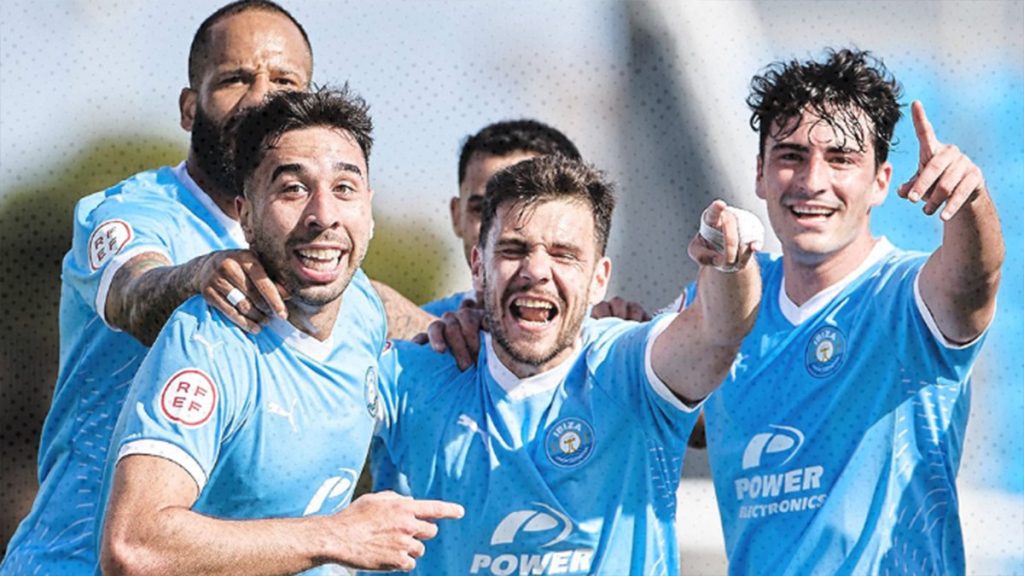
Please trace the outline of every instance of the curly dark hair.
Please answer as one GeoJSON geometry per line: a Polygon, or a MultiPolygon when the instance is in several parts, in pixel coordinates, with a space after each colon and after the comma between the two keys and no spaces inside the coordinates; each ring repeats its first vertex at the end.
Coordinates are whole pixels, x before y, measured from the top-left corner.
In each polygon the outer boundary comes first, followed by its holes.
{"type": "Polygon", "coordinates": [[[274,92],[259,106],[246,109],[231,119],[227,129],[230,138],[231,150],[229,167],[232,174],[235,194],[243,194],[246,180],[252,176],[268,151],[284,133],[307,128],[322,127],[346,131],[354,138],[362,151],[368,167],[373,140],[372,135],[372,121],[369,115],[369,106],[362,98],[351,92],[347,84],[339,89],[325,87],[312,92],[274,92]]]}
{"type": "Polygon", "coordinates": [[[594,217],[596,246],[599,254],[603,256],[607,245],[615,199],[612,185],[601,171],[581,161],[556,154],[536,157],[516,164],[497,173],[488,181],[483,204],[479,243],[481,248],[485,248],[489,231],[493,225],[499,207],[504,204],[513,203],[525,209],[541,203],[557,200],[567,200],[584,204],[590,208],[594,217]]]}
{"type": "Polygon", "coordinates": [[[466,138],[461,148],[458,169],[458,182],[460,186],[464,180],[470,159],[474,153],[478,152],[498,156],[505,156],[517,151],[533,153],[538,155],[559,154],[577,160],[582,158],[573,142],[560,131],[544,123],[530,119],[502,121],[488,125],[475,134],[466,138]]]}
{"type": "Polygon", "coordinates": [[[902,88],[889,72],[882,61],[866,51],[845,48],[838,50],[826,49],[825,62],[793,60],[773,63],[752,79],[747,103],[752,111],[750,126],[760,134],[759,152],[763,155],[767,136],[780,140],[792,134],[798,126],[791,121],[800,118],[805,111],[819,118],[838,134],[855,141],[861,151],[865,150],[868,137],[873,138],[876,168],[886,161],[891,144],[895,126],[901,116],[899,100],[902,96],[902,88]],[[862,126],[861,112],[870,122],[862,126]]]}

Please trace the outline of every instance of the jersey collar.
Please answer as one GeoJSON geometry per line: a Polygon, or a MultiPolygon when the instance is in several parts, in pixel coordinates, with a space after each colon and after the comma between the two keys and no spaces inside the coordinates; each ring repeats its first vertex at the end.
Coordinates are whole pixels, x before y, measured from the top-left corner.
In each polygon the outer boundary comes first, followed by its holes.
{"type": "Polygon", "coordinates": [[[831,302],[842,291],[866,271],[880,261],[895,248],[883,235],[878,241],[862,263],[845,277],[839,281],[816,294],[800,306],[796,305],[786,293],[784,272],[779,288],[778,305],[784,317],[793,325],[799,325],[816,314],[831,302]]]}
{"type": "Polygon", "coordinates": [[[299,330],[286,320],[273,316],[266,325],[268,329],[281,338],[287,346],[321,363],[327,360],[335,346],[333,332],[326,340],[322,341],[299,330]]]}
{"type": "Polygon", "coordinates": [[[506,393],[511,400],[516,401],[554,389],[563,381],[583,349],[581,340],[577,338],[575,352],[563,362],[551,369],[527,378],[520,379],[505,366],[496,355],[490,334],[484,333],[484,346],[486,350],[486,356],[487,368],[492,378],[506,393]]]}
{"type": "Polygon", "coordinates": [[[187,170],[186,162],[183,161],[173,169],[175,176],[197,200],[214,218],[237,244],[244,247],[249,246],[239,222],[226,215],[207,193],[201,189],[192,178],[187,170]]]}

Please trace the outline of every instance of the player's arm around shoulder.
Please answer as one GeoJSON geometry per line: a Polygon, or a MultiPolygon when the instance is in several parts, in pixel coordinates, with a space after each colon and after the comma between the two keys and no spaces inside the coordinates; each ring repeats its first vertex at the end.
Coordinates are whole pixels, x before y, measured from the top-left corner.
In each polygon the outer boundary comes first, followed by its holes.
{"type": "Polygon", "coordinates": [[[920,101],[912,103],[912,116],[919,145],[919,170],[911,179],[899,187],[897,194],[913,202],[924,201],[923,213],[930,216],[938,212],[943,223],[943,238],[941,246],[931,255],[920,273],[918,289],[923,300],[942,335],[953,343],[962,344],[972,342],[987,329],[995,313],[995,302],[1005,255],[1005,247],[998,215],[981,170],[956,145],[940,143],[920,101]]]}
{"type": "Polygon", "coordinates": [[[681,400],[692,405],[702,400],[722,382],[736,355],[743,339],[753,327],[761,299],[761,277],[756,258],[751,257],[763,244],[763,227],[754,215],[727,206],[724,202],[716,201],[703,213],[701,232],[692,239],[688,248],[689,256],[701,266],[698,274],[696,299],[677,315],[655,341],[651,353],[651,361],[654,372],[681,400]]]}

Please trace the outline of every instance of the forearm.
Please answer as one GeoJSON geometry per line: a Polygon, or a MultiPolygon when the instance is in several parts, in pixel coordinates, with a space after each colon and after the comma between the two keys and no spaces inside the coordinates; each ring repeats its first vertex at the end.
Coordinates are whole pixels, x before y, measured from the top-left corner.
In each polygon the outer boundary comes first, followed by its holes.
{"type": "Polygon", "coordinates": [[[151,575],[226,574],[272,575],[297,573],[322,563],[329,546],[325,536],[327,531],[317,529],[318,517],[233,521],[221,520],[201,515],[181,507],[167,507],[145,519],[144,524],[130,522],[118,533],[108,534],[102,552],[104,574],[142,574],[151,575]]]}
{"type": "Polygon", "coordinates": [[[751,259],[747,266],[735,273],[724,273],[704,265],[698,273],[697,296],[693,307],[699,312],[698,333],[700,338],[708,347],[732,348],[734,354],[742,340],[752,328],[757,315],[761,294],[761,280],[759,268],[755,259],[751,259]]]}
{"type": "Polygon", "coordinates": [[[976,337],[988,326],[994,313],[995,299],[1000,280],[1001,268],[1005,255],[1005,247],[996,209],[986,189],[982,188],[944,225],[942,245],[934,253],[923,271],[920,285],[921,293],[944,335],[955,342],[967,342],[976,337]]]}
{"type": "Polygon", "coordinates": [[[161,254],[147,253],[135,257],[118,270],[112,282],[105,306],[105,315],[108,323],[130,334],[147,346],[151,345],[162,327],[173,311],[188,298],[198,293],[197,275],[206,256],[198,257],[182,265],[172,266],[161,254]]]}
{"type": "Polygon", "coordinates": [[[418,334],[426,332],[429,324],[437,318],[424,311],[391,287],[375,280],[370,280],[383,302],[387,318],[388,326],[388,337],[394,339],[409,340],[418,334]]]}
{"type": "Polygon", "coordinates": [[[752,327],[757,315],[761,294],[761,282],[759,269],[755,260],[751,260],[742,270],[730,274],[717,271],[707,266],[702,267],[698,279],[697,297],[694,303],[679,314],[657,339],[652,354],[652,362],[655,373],[683,400],[693,402],[704,398],[720,384],[730,368],[743,339],[752,327]]]}

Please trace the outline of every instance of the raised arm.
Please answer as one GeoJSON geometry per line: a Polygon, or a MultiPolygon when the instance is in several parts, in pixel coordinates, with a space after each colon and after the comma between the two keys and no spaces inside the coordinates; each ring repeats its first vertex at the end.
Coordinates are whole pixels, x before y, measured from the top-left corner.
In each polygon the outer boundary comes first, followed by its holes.
{"type": "Polygon", "coordinates": [[[253,253],[247,250],[228,250],[214,252],[175,266],[164,255],[157,252],[144,252],[133,257],[114,274],[105,304],[104,315],[108,324],[125,331],[147,346],[151,345],[171,313],[188,298],[199,293],[235,323],[250,332],[258,332],[261,324],[269,314],[277,314],[283,318],[287,316],[282,288],[269,279],[253,253]]]}
{"type": "Polygon", "coordinates": [[[761,277],[756,261],[752,256],[763,240],[763,228],[760,235],[747,233],[738,226],[736,212],[721,201],[715,201],[702,217],[705,223],[718,231],[723,236],[720,249],[699,233],[690,243],[688,253],[701,267],[698,274],[696,300],[679,314],[658,337],[653,346],[651,362],[655,373],[675,394],[688,403],[695,403],[708,395],[722,382],[731,366],[743,339],[753,326],[761,298],[761,277]]]}
{"type": "Polygon", "coordinates": [[[917,173],[897,190],[899,195],[913,202],[925,200],[924,211],[928,216],[934,214],[941,208],[940,217],[943,222],[943,238],[941,246],[933,253],[922,270],[919,282],[920,293],[939,329],[946,338],[955,343],[966,343],[980,335],[988,326],[993,318],[1005,248],[998,216],[980,169],[955,145],[941,143],[937,138],[920,101],[912,103],[912,115],[919,146],[919,168],[917,173]]]}
{"type": "Polygon", "coordinates": [[[417,500],[385,492],[362,497],[334,515],[237,521],[213,518],[190,511],[199,493],[191,476],[175,463],[155,456],[135,455],[124,458],[117,466],[102,539],[101,567],[107,575],[228,574],[272,575],[296,573],[326,563],[337,563],[358,569],[379,570],[390,569],[411,570],[424,551],[423,542],[437,535],[436,519],[462,517],[463,511],[459,505],[439,501],[417,500]]]}

